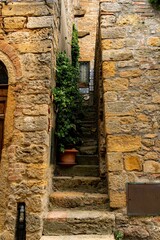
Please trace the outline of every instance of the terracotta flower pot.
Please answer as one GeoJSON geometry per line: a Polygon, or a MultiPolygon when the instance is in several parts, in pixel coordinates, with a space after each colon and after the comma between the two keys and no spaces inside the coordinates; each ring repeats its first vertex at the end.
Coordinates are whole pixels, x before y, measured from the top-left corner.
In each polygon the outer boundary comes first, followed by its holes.
{"type": "Polygon", "coordinates": [[[78,152],[78,150],[74,149],[68,149],[63,152],[65,153],[60,154],[60,165],[68,166],[73,165],[77,164],[76,163],[75,158],[76,160],[76,155],[78,152]]]}

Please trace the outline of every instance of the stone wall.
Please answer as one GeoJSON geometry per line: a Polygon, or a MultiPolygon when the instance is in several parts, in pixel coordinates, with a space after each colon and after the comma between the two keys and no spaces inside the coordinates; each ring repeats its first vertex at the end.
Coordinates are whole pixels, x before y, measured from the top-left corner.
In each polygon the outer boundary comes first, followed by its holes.
{"type": "Polygon", "coordinates": [[[59,41],[59,24],[60,8],[59,1],[14,1],[6,5],[1,3],[0,6],[0,59],[5,65],[7,69],[9,77],[9,85],[7,105],[5,117],[4,143],[0,166],[0,190],[1,194],[0,203],[0,231],[2,239],[10,240],[14,239],[16,220],[18,202],[25,202],[26,206],[27,239],[40,239],[42,230],[43,218],[47,205],[47,197],[51,171],[50,164],[51,128],[54,127],[54,113],[52,112],[51,89],[55,84],[55,71],[56,57],[59,41]]]}
{"type": "Polygon", "coordinates": [[[96,36],[98,23],[99,5],[99,0],[91,0],[93,1],[85,0],[79,0],[79,5],[77,4],[75,9],[77,10],[75,13],[76,18],[75,21],[77,25],[78,32],[79,38],[80,53],[80,57],[79,61],[85,61],[90,62],[90,90],[93,91],[93,84],[94,86],[93,79],[94,74],[95,54],[95,50],[96,36]]]}
{"type": "Polygon", "coordinates": [[[131,182],[159,182],[160,178],[160,165],[159,161],[160,153],[160,134],[159,130],[160,126],[160,94],[160,67],[159,63],[160,55],[160,12],[156,11],[148,2],[148,0],[129,0],[125,1],[119,0],[102,0],[100,6],[100,23],[101,35],[102,57],[103,97],[104,101],[104,108],[105,128],[107,147],[107,152],[106,157],[108,176],[108,184],[110,200],[110,207],[115,208],[126,207],[126,183],[131,182]]]}

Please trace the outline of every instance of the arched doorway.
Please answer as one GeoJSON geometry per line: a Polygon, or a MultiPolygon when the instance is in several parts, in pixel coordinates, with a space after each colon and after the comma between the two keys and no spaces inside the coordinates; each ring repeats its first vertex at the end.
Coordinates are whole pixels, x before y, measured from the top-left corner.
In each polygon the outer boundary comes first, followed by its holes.
{"type": "Polygon", "coordinates": [[[3,62],[1,60],[0,62],[0,157],[1,159],[1,154],[3,146],[3,138],[4,126],[5,112],[7,99],[8,85],[8,73],[6,68],[3,62]]]}

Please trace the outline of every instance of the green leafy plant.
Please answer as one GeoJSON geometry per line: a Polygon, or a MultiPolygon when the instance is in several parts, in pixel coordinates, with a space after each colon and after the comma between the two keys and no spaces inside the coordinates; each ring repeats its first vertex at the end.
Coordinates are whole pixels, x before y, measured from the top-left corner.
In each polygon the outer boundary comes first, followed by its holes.
{"type": "Polygon", "coordinates": [[[118,240],[123,240],[124,236],[124,233],[121,231],[118,230],[114,232],[115,239],[118,240]]]}
{"type": "Polygon", "coordinates": [[[155,8],[160,10],[160,0],[149,0],[149,1],[155,8]]]}
{"type": "Polygon", "coordinates": [[[77,63],[79,54],[76,47],[72,51],[72,63],[67,56],[65,52],[60,52],[57,57],[56,76],[56,86],[53,90],[53,95],[57,110],[56,125],[56,129],[55,133],[57,137],[57,145],[60,152],[64,152],[65,148],[70,148],[77,145],[80,145],[81,139],[81,134],[80,121],[82,114],[82,97],[79,91],[77,84],[79,77],[79,69],[77,63]]]}

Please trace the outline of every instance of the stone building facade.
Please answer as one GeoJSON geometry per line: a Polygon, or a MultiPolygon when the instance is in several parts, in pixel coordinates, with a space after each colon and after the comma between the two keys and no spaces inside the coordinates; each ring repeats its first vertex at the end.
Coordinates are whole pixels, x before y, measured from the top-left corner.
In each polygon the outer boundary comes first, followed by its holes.
{"type": "MultiPolygon", "coordinates": [[[[74,20],[79,30],[81,53],[81,61],[90,61],[92,70],[96,67],[96,78],[94,83],[99,102],[99,119],[100,165],[102,174],[106,174],[108,181],[108,190],[110,201],[110,208],[115,209],[115,228],[120,229],[138,239],[153,239],[158,240],[160,235],[160,218],[128,218],[126,214],[126,184],[130,182],[139,183],[145,183],[149,182],[156,183],[160,181],[160,94],[160,67],[159,63],[160,57],[160,12],[155,9],[145,0],[67,0],[61,1],[57,0],[15,1],[0,1],[0,64],[4,64],[8,77],[8,84],[7,103],[4,113],[5,117],[4,126],[3,145],[0,163],[0,239],[10,240],[14,239],[16,222],[17,206],[18,201],[24,203],[27,209],[27,239],[41,239],[43,227],[43,217],[47,208],[48,195],[50,191],[51,181],[54,168],[51,154],[51,132],[54,132],[55,122],[54,124],[55,115],[52,104],[51,90],[55,84],[56,52],[65,49],[70,56],[70,45],[72,26],[74,20]],[[77,17],[77,9],[82,10],[83,20],[77,17]]],[[[0,91],[0,102],[4,97],[4,91],[0,91]]]]}
{"type": "Polygon", "coordinates": [[[47,206],[47,195],[49,191],[49,186],[50,176],[53,166],[50,164],[51,132],[54,127],[54,115],[52,104],[51,90],[55,84],[56,53],[59,49],[62,50],[70,51],[70,46],[68,43],[71,37],[71,22],[73,22],[72,6],[73,2],[69,0],[63,1],[20,1],[8,1],[0,2],[0,61],[6,66],[8,77],[8,95],[5,113],[3,146],[0,164],[0,190],[1,194],[0,201],[0,232],[2,235],[2,239],[14,240],[16,222],[17,208],[17,202],[25,203],[27,211],[27,239],[39,239],[42,234],[43,215],[47,206]]]}

